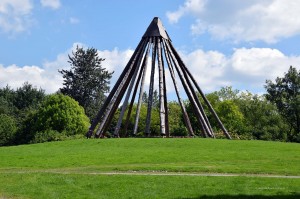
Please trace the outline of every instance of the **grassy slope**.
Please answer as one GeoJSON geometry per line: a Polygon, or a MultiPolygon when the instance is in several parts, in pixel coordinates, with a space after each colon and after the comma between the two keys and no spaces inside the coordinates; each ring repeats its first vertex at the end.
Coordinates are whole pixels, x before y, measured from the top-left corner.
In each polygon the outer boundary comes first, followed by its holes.
{"type": "Polygon", "coordinates": [[[154,170],[181,171],[236,173],[260,173],[290,175],[300,175],[300,145],[293,143],[267,142],[261,141],[237,141],[205,139],[105,139],[97,140],[77,140],[62,142],[58,142],[10,147],[4,147],[0,148],[0,170],[13,168],[22,169],[81,169],[94,171],[131,170],[154,170]]]}
{"type": "Polygon", "coordinates": [[[77,140],[0,148],[0,199],[2,194],[6,197],[14,197],[19,196],[33,198],[39,198],[43,196],[47,198],[69,197],[106,198],[127,198],[131,197],[138,198],[142,195],[152,198],[177,198],[184,197],[197,198],[206,194],[211,198],[223,196],[229,198],[242,194],[261,196],[274,196],[284,198],[298,198],[300,193],[300,179],[259,178],[255,177],[211,177],[189,176],[108,176],[79,174],[83,172],[123,171],[139,170],[144,171],[167,171],[200,172],[240,173],[257,174],[294,175],[300,175],[300,144],[257,141],[239,141],[204,139],[105,139],[103,140],[77,140]],[[52,170],[74,172],[73,174],[62,174],[44,173],[52,170]],[[36,171],[33,173],[18,173],[21,171],[36,171]]]}

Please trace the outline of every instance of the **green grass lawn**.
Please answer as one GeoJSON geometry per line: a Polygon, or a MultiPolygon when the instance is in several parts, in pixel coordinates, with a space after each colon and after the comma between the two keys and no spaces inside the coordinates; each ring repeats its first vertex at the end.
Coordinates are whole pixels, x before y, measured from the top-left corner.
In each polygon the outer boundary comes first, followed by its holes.
{"type": "Polygon", "coordinates": [[[300,198],[300,178],[289,178],[249,176],[251,174],[262,174],[286,176],[300,176],[300,145],[295,143],[268,142],[262,141],[247,141],[204,139],[145,139],[129,138],[127,139],[101,139],[79,140],[7,147],[0,147],[0,197],[9,198],[221,198],[300,198]],[[219,176],[164,176],[142,175],[102,175],[103,172],[153,172],[158,173],[174,172],[195,173],[224,173],[243,174],[239,176],[229,177],[219,176]]]}

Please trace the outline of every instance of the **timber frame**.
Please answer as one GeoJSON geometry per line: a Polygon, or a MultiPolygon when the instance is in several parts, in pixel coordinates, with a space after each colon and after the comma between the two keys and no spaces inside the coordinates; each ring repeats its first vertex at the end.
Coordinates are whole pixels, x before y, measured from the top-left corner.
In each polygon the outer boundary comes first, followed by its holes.
{"type": "Polygon", "coordinates": [[[207,116],[196,92],[199,93],[204,103],[215,119],[227,138],[231,140],[231,137],[197,83],[192,74],[188,69],[173,46],[168,34],[162,24],[159,18],[155,17],[150,24],[129,61],[108,96],[92,123],[87,136],[103,137],[111,124],[114,115],[123,99],[123,102],[119,117],[113,133],[113,137],[120,137],[119,133],[123,119],[127,110],[125,122],[125,133],[128,129],[129,119],[132,113],[132,107],[137,97],[137,105],[134,126],[131,132],[131,136],[136,136],[139,122],[142,98],[145,88],[146,73],[148,65],[151,67],[150,82],[148,97],[146,124],[144,135],[146,138],[151,136],[150,126],[151,122],[151,111],[153,102],[154,82],[154,77],[157,66],[159,80],[159,104],[160,126],[160,134],[169,138],[170,134],[169,129],[167,96],[166,87],[166,65],[168,67],[180,107],[183,114],[184,122],[190,136],[193,137],[195,134],[187,112],[179,91],[176,79],[177,74],[194,112],[203,137],[215,137],[214,133],[207,116]],[[148,63],[151,56],[151,64],[148,63]],[[94,134],[96,126],[98,127],[94,134]]]}

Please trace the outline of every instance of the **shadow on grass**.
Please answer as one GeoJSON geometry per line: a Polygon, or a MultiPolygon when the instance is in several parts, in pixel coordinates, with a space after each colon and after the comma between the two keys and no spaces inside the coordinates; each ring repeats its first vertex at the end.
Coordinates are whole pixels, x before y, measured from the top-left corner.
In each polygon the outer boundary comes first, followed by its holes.
{"type": "Polygon", "coordinates": [[[296,193],[298,194],[288,195],[272,195],[268,196],[262,195],[216,195],[212,196],[206,195],[197,197],[185,198],[186,199],[300,199],[300,193],[296,193]]]}

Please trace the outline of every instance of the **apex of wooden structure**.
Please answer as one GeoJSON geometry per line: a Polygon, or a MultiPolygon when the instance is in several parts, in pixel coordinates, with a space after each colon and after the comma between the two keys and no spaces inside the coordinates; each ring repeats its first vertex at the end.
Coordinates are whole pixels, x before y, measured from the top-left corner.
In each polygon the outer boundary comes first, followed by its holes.
{"type": "Polygon", "coordinates": [[[211,114],[215,119],[227,138],[232,139],[204,94],[200,88],[192,74],[186,66],[177,52],[159,18],[155,17],[150,24],[126,66],[111,91],[107,97],[90,127],[87,137],[91,137],[94,133],[94,129],[98,126],[95,137],[103,137],[106,132],[110,129],[110,133],[113,133],[114,137],[120,137],[120,129],[124,132],[122,136],[135,136],[141,132],[145,136],[150,137],[153,133],[151,128],[153,97],[154,89],[155,71],[158,72],[159,109],[158,110],[160,118],[160,135],[169,137],[173,133],[170,132],[167,94],[166,89],[166,72],[170,72],[171,80],[174,86],[179,105],[180,105],[186,129],[192,138],[195,134],[194,127],[201,130],[195,133],[206,137],[210,137],[214,138],[215,136],[208,117],[206,115],[204,108],[207,107],[211,114]],[[146,124],[145,129],[138,128],[141,110],[142,98],[145,88],[145,79],[150,77],[150,83],[148,92],[147,107],[146,124]],[[181,98],[176,76],[177,75],[191,105],[193,113],[197,120],[197,124],[194,126],[191,125],[190,117],[191,113],[186,110],[185,104],[181,98]],[[123,101],[117,123],[115,127],[110,128],[112,123],[113,118],[117,112],[121,101],[123,101]],[[131,115],[135,117],[134,124],[129,126],[131,115]],[[151,67],[149,77],[146,73],[148,65],[151,67]],[[135,114],[132,115],[134,103],[136,106],[135,114]],[[202,100],[199,99],[198,94],[202,97],[202,100]],[[129,130],[130,126],[134,128],[129,130]],[[148,64],[149,59],[151,63],[148,64]]]}
{"type": "Polygon", "coordinates": [[[165,39],[170,40],[170,39],[161,21],[158,17],[154,17],[154,18],[148,27],[144,35],[143,34],[143,38],[147,37],[151,37],[160,36],[164,38],[165,39]]]}

